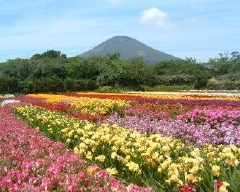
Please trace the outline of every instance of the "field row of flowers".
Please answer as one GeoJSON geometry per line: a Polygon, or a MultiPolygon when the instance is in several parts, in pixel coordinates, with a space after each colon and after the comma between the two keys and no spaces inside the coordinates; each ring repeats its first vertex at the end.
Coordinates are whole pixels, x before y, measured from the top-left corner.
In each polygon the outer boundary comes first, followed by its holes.
{"type": "Polygon", "coordinates": [[[93,93],[89,92],[91,93],[68,93],[57,95],[57,97],[53,94],[28,94],[28,96],[39,97],[45,98],[49,99],[50,102],[54,102],[62,100],[67,97],[68,98],[70,97],[73,101],[75,97],[76,98],[84,98],[82,97],[91,98],[107,99],[126,100],[134,100],[144,98],[164,99],[169,100],[210,100],[231,101],[240,101],[240,100],[239,96],[223,95],[225,96],[217,95],[219,96],[208,94],[209,95],[203,94],[188,94],[180,93],[176,94],[168,93],[161,94],[147,93],[143,94],[135,93],[131,93],[126,94],[122,93],[93,93]]]}
{"type": "Polygon", "coordinates": [[[92,98],[84,97],[78,98],[69,96],[61,95],[57,95],[41,94],[35,95],[31,94],[30,97],[34,97],[41,98],[45,99],[46,103],[53,103],[51,104],[62,102],[62,103],[66,102],[70,104],[71,107],[77,110],[80,110],[81,113],[86,114],[97,115],[95,114],[105,115],[113,113],[115,111],[120,108],[125,108],[129,107],[128,101],[122,100],[118,100],[104,99],[92,98]]]}
{"type": "Polygon", "coordinates": [[[48,191],[118,191],[126,192],[125,191],[144,191],[149,192],[153,190],[150,188],[143,188],[133,184],[128,186],[125,185],[118,180],[111,176],[109,172],[100,168],[97,164],[89,164],[78,154],[68,151],[63,143],[55,142],[44,136],[37,130],[25,125],[25,124],[11,114],[8,109],[0,107],[0,128],[0,181],[0,191],[27,191],[31,192],[48,191]]]}
{"type": "Polygon", "coordinates": [[[92,93],[94,92],[86,93],[79,92],[77,93],[68,93],[63,95],[78,97],[100,98],[122,99],[126,99],[127,100],[137,98],[135,97],[143,98],[147,97],[148,98],[154,98],[173,99],[187,99],[187,98],[191,100],[194,99],[200,99],[205,100],[203,99],[220,100],[235,100],[239,101],[239,95],[235,94],[231,94],[223,93],[225,94],[213,93],[194,93],[174,92],[162,92],[159,94],[142,92],[144,93],[120,93],[122,94],[116,93],[92,93]]]}
{"type": "Polygon", "coordinates": [[[144,97],[148,98],[171,99],[177,99],[196,100],[226,100],[239,101],[239,99],[238,97],[226,96],[228,95],[223,96],[219,96],[208,94],[184,94],[186,93],[178,94],[168,94],[170,93],[162,94],[155,94],[149,93],[151,94],[145,94],[144,97]]]}
{"type": "MultiPolygon", "coordinates": [[[[41,94],[39,95],[30,95],[26,98],[20,100],[28,102],[49,109],[61,111],[72,115],[74,117],[79,117],[80,119],[84,119],[112,124],[116,124],[123,127],[132,128],[141,132],[159,133],[166,135],[184,139],[187,143],[195,143],[200,146],[206,143],[219,144],[233,144],[240,145],[240,135],[239,131],[240,117],[240,111],[238,106],[226,106],[222,104],[222,108],[214,105],[206,106],[201,106],[185,105],[180,103],[176,104],[158,104],[150,102],[141,103],[136,100],[129,101],[117,99],[117,100],[93,98],[68,96],[62,95],[55,95],[41,94]]],[[[108,97],[110,94],[104,94],[102,96],[106,95],[108,97]]],[[[93,94],[98,96],[101,94],[93,94]]],[[[139,99],[138,95],[135,99],[139,99]]],[[[135,97],[131,95],[132,99],[135,97]]],[[[114,95],[116,98],[117,94],[114,95]]]]}
{"type": "MultiPolygon", "coordinates": [[[[39,100],[32,102],[35,98],[42,98],[43,102],[41,103],[47,107],[51,106],[57,110],[67,111],[76,116],[80,115],[99,116],[105,116],[110,114],[114,112],[119,112],[119,110],[124,109],[125,112],[134,109],[141,110],[145,110],[142,112],[154,113],[162,119],[161,115],[172,117],[176,117],[176,115],[187,112],[192,109],[198,108],[204,108],[215,109],[220,107],[226,109],[230,110],[234,109],[239,110],[240,108],[240,98],[234,98],[231,101],[231,97],[224,97],[225,99],[228,98],[228,100],[221,99],[221,97],[215,98],[215,100],[211,99],[206,99],[202,100],[202,95],[194,95],[194,99],[190,100],[184,99],[178,99],[177,100],[178,96],[170,95],[165,94],[166,97],[164,99],[154,98],[146,98],[147,95],[133,94],[117,94],[109,95],[111,94],[87,93],[73,93],[71,94],[58,95],[42,94],[35,94],[28,95],[27,100],[24,97],[24,101],[39,105],[39,100]],[[171,99],[167,99],[170,97],[171,96],[171,99]],[[51,105],[45,105],[48,104],[53,104],[51,105]]],[[[154,95],[157,97],[157,94],[154,95]]]]}
{"type": "MultiPolygon", "coordinates": [[[[194,144],[198,146],[198,147],[208,143],[212,143],[213,145],[222,144],[234,144],[240,147],[240,127],[238,122],[240,113],[237,112],[238,116],[237,118],[231,117],[232,112],[226,111],[226,115],[219,117],[218,116],[214,119],[210,119],[204,115],[202,118],[196,119],[200,115],[192,116],[188,119],[188,115],[195,114],[192,111],[186,114],[178,116],[178,120],[168,120],[164,119],[160,121],[156,119],[153,119],[151,115],[146,115],[142,117],[129,115],[123,117],[117,114],[113,114],[108,118],[104,120],[105,123],[116,124],[121,127],[132,128],[142,133],[148,132],[149,133],[159,133],[166,136],[171,136],[182,139],[187,144],[194,144]]],[[[210,111],[211,114],[215,112],[210,111]]],[[[202,114],[202,111],[198,112],[202,114]]]]}

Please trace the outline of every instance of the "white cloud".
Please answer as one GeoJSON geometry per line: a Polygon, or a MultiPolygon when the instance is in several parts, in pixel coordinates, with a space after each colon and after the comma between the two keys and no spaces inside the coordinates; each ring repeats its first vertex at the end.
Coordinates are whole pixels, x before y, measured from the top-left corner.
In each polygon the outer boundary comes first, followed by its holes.
{"type": "Polygon", "coordinates": [[[140,13],[140,23],[147,25],[155,25],[161,28],[165,29],[169,29],[173,27],[173,26],[169,20],[168,17],[167,13],[164,12],[155,7],[151,7],[153,8],[147,9],[145,10],[140,13]]]}
{"type": "Polygon", "coordinates": [[[112,4],[117,4],[122,2],[122,0],[107,0],[112,4]]]}

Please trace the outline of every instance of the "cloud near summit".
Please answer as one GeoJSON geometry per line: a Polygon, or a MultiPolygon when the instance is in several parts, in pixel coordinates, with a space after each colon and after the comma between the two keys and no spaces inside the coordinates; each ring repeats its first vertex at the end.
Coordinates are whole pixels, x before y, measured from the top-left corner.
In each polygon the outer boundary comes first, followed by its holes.
{"type": "Polygon", "coordinates": [[[169,29],[173,27],[173,25],[169,20],[168,16],[166,12],[162,11],[155,7],[153,7],[148,9],[147,9],[141,12],[140,15],[140,23],[144,24],[145,25],[155,25],[163,29],[169,29]]]}

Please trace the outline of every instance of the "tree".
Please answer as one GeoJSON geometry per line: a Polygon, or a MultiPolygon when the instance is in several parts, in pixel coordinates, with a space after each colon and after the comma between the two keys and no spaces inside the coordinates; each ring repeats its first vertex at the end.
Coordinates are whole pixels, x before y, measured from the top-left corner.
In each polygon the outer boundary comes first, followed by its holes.
{"type": "Polygon", "coordinates": [[[113,60],[119,60],[120,58],[120,53],[119,52],[116,52],[112,53],[108,53],[106,57],[108,58],[106,59],[113,60]]]}
{"type": "Polygon", "coordinates": [[[3,75],[1,76],[0,77],[0,93],[17,93],[19,91],[18,80],[18,79],[14,77],[10,77],[3,75]]]}
{"type": "Polygon", "coordinates": [[[33,55],[31,58],[32,59],[36,59],[51,58],[67,58],[66,54],[62,54],[60,51],[52,50],[47,50],[47,51],[41,54],[38,53],[33,55]]]}

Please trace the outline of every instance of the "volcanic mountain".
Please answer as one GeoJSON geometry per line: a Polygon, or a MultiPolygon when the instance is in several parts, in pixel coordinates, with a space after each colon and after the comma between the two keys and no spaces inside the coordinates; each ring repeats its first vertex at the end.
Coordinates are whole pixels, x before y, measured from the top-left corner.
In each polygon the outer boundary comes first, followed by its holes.
{"type": "Polygon", "coordinates": [[[152,48],[144,44],[133,38],[126,36],[115,36],[103,42],[92,49],[81,54],[79,56],[86,57],[95,55],[100,56],[104,56],[108,54],[108,53],[112,53],[119,52],[120,54],[120,58],[126,60],[133,58],[140,57],[142,57],[146,62],[151,63],[155,63],[159,61],[168,60],[181,60],[181,58],[178,58],[174,56],[152,48]]]}

